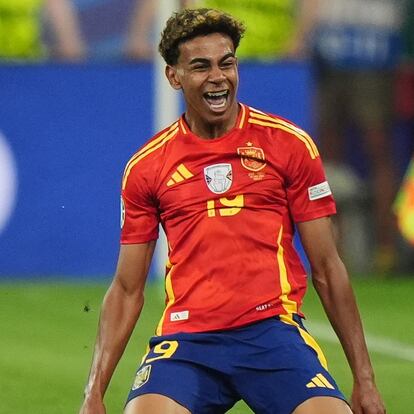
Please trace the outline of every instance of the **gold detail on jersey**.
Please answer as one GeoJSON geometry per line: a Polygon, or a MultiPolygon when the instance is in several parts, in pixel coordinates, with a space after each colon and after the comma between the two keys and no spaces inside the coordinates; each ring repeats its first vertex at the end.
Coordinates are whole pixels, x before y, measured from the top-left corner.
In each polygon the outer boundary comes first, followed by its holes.
{"type": "Polygon", "coordinates": [[[181,117],[179,121],[179,122],[181,129],[183,133],[183,134],[187,134],[187,130],[183,121],[181,117]]]}
{"type": "Polygon", "coordinates": [[[180,175],[178,171],[176,171],[172,176],[172,180],[178,183],[179,182],[184,181],[185,179],[184,177],[180,175]]]}
{"type": "Polygon", "coordinates": [[[318,158],[319,154],[317,147],[312,139],[306,132],[290,123],[278,118],[274,118],[265,114],[251,111],[250,114],[249,123],[260,125],[283,130],[295,136],[304,143],[312,159],[318,158]]]}
{"type": "Polygon", "coordinates": [[[176,121],[166,132],[162,134],[157,138],[152,141],[135,154],[126,165],[123,179],[122,184],[122,189],[125,189],[128,177],[132,169],[140,160],[144,158],[148,155],[161,147],[176,135],[178,131],[178,124],[176,121]]]}
{"type": "Polygon", "coordinates": [[[323,374],[319,373],[314,377],[313,377],[311,381],[305,386],[308,388],[313,388],[317,387],[320,388],[324,388],[335,389],[335,388],[326,378],[323,374]]]}
{"type": "Polygon", "coordinates": [[[247,147],[238,147],[237,150],[238,155],[240,155],[240,160],[243,167],[251,171],[257,172],[263,169],[266,165],[264,152],[262,148],[254,147],[250,145],[253,145],[249,142],[247,147]]]}
{"type": "Polygon", "coordinates": [[[280,283],[281,287],[281,299],[283,308],[285,309],[287,313],[297,313],[297,303],[294,301],[289,299],[289,295],[291,292],[291,286],[288,280],[286,267],[284,257],[284,249],[282,245],[283,226],[281,226],[278,237],[277,244],[278,249],[277,252],[277,258],[279,270],[280,283]]]}
{"type": "Polygon", "coordinates": [[[216,215],[215,208],[215,201],[213,200],[208,200],[207,203],[207,209],[208,217],[214,217],[216,215]]]}
{"type": "Polygon", "coordinates": [[[163,324],[165,319],[166,313],[171,306],[175,303],[175,297],[172,285],[171,277],[174,269],[174,265],[173,265],[169,268],[168,263],[166,267],[170,269],[169,270],[166,276],[165,281],[165,287],[167,298],[167,304],[165,308],[156,330],[156,335],[160,336],[162,333],[163,324]]]}
{"type": "Polygon", "coordinates": [[[180,182],[181,182],[194,176],[185,166],[184,164],[180,164],[177,168],[177,171],[176,171],[172,174],[171,178],[167,183],[168,187],[180,182]]]}
{"type": "Polygon", "coordinates": [[[135,390],[139,388],[148,382],[150,376],[151,370],[151,365],[144,365],[137,373],[131,390],[135,390]]]}
{"type": "Polygon", "coordinates": [[[146,145],[134,154],[128,162],[125,168],[125,172],[129,166],[130,163],[134,161],[137,157],[157,144],[165,138],[169,133],[177,128],[178,123],[176,122],[166,131],[163,133],[158,137],[151,141],[146,145]]]}
{"type": "Polygon", "coordinates": [[[245,106],[242,103],[241,106],[241,110],[242,114],[241,112],[240,122],[238,126],[239,129],[243,128],[244,122],[245,122],[246,110],[245,106]]]}
{"type": "Polygon", "coordinates": [[[193,174],[186,168],[184,164],[180,164],[177,168],[178,172],[182,174],[185,179],[187,179],[193,177],[193,174]]]}
{"type": "Polygon", "coordinates": [[[224,217],[233,216],[239,213],[244,206],[244,195],[238,195],[231,199],[223,197],[218,200],[207,200],[207,211],[208,217],[215,217],[217,212],[219,215],[224,217]],[[216,205],[223,206],[216,208],[216,205]]]}
{"type": "Polygon", "coordinates": [[[328,366],[327,361],[324,355],[322,350],[319,346],[315,339],[304,329],[295,321],[293,320],[292,315],[280,315],[279,317],[281,321],[287,324],[295,326],[297,328],[305,343],[313,349],[317,354],[319,360],[322,366],[328,371],[328,366]]]}
{"type": "Polygon", "coordinates": [[[251,172],[248,174],[251,179],[255,181],[259,181],[264,179],[265,175],[265,173],[263,172],[251,172]]]}
{"type": "Polygon", "coordinates": [[[219,214],[222,216],[233,216],[239,213],[244,206],[244,195],[238,195],[233,198],[234,199],[224,198],[220,198],[220,202],[224,207],[219,209],[219,214]]]}

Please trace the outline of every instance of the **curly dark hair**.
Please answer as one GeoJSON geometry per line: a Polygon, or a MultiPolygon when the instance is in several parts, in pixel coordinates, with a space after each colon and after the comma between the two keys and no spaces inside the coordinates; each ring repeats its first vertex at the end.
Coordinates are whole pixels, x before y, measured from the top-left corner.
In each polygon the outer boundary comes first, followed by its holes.
{"type": "Polygon", "coordinates": [[[181,43],[199,36],[207,35],[211,33],[222,33],[228,35],[232,40],[235,50],[236,50],[245,31],[245,28],[243,24],[230,15],[219,10],[204,8],[186,9],[175,13],[169,18],[161,35],[161,40],[159,44],[159,52],[168,65],[175,65],[179,57],[179,47],[181,43]]]}

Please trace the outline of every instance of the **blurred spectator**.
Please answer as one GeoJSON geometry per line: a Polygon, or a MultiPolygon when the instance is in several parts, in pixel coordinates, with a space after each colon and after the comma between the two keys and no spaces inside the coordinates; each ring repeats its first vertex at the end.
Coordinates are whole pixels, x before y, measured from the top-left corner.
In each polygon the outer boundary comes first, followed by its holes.
{"type": "Polygon", "coordinates": [[[70,0],[0,0],[0,58],[4,61],[26,61],[43,59],[49,56],[64,60],[77,61],[85,56],[85,48],[80,33],[76,13],[70,0]],[[53,37],[53,46],[47,51],[42,40],[43,24],[49,25],[53,37]]]}
{"type": "Polygon", "coordinates": [[[125,53],[127,58],[139,60],[148,60],[154,58],[155,46],[153,41],[152,41],[154,21],[157,8],[157,2],[152,0],[137,0],[130,24],[127,40],[125,53]]]}
{"type": "MultiPolygon", "coordinates": [[[[158,40],[159,35],[154,32],[155,18],[158,6],[158,1],[150,0],[136,0],[129,27],[125,50],[126,57],[133,60],[149,60],[153,58],[155,54],[159,39],[158,40]]],[[[181,7],[186,7],[186,0],[181,0],[176,3],[181,7]]]]}
{"type": "MultiPolygon", "coordinates": [[[[246,23],[248,30],[238,50],[238,57],[243,59],[270,60],[287,55],[291,48],[290,44],[295,28],[295,10],[296,0],[183,0],[179,2],[182,7],[203,7],[214,8],[229,12],[236,17],[246,23]]],[[[126,48],[127,57],[140,60],[147,60],[153,57],[155,48],[153,38],[153,25],[157,4],[152,0],[137,0],[130,27],[126,48]]]]}
{"type": "Polygon", "coordinates": [[[374,254],[373,263],[377,271],[390,271],[396,261],[396,227],[391,207],[396,188],[396,174],[392,153],[392,113],[394,70],[399,57],[399,38],[403,0],[302,0],[297,35],[291,52],[301,57],[309,51],[316,70],[317,92],[317,109],[316,118],[322,156],[331,169],[340,179],[331,183],[337,193],[341,193],[341,187],[349,185],[348,177],[352,178],[354,190],[350,192],[354,197],[364,195],[364,190],[346,163],[354,159],[357,152],[357,145],[349,146],[348,140],[350,127],[356,129],[365,154],[373,202],[374,240],[374,254]]]}
{"type": "Polygon", "coordinates": [[[247,28],[243,41],[238,49],[237,54],[240,59],[271,60],[286,56],[291,48],[291,43],[292,37],[295,32],[295,24],[296,0],[186,0],[183,4],[187,7],[204,7],[213,8],[225,11],[236,17],[245,23],[247,28]]]}
{"type": "Polygon", "coordinates": [[[403,36],[403,51],[401,64],[397,73],[396,86],[396,111],[399,123],[402,128],[406,139],[399,157],[402,159],[402,170],[406,171],[400,187],[394,207],[400,231],[404,238],[409,244],[403,244],[400,249],[404,254],[405,263],[403,263],[403,270],[408,270],[409,273],[414,273],[414,172],[414,0],[406,0],[406,8],[404,13],[403,36]],[[411,153],[411,161],[408,160],[411,153]]]}
{"type": "MultiPolygon", "coordinates": [[[[402,62],[399,70],[397,79],[396,102],[397,115],[402,119],[414,123],[414,0],[406,0],[406,9],[404,15],[404,21],[402,33],[403,35],[403,51],[402,62]]],[[[412,130],[413,134],[412,138],[414,142],[414,128],[412,130]]]]}

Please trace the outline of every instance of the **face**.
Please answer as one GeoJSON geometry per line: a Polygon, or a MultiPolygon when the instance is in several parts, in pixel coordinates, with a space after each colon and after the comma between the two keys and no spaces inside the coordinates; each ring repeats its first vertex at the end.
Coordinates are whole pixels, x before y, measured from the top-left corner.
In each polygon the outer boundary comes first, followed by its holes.
{"type": "Polygon", "coordinates": [[[210,124],[229,122],[237,116],[237,106],[236,95],[238,84],[238,69],[232,41],[229,36],[219,33],[213,33],[205,36],[199,36],[180,45],[178,63],[172,67],[168,65],[166,73],[171,85],[176,89],[182,89],[187,106],[186,116],[192,121],[210,124]]]}

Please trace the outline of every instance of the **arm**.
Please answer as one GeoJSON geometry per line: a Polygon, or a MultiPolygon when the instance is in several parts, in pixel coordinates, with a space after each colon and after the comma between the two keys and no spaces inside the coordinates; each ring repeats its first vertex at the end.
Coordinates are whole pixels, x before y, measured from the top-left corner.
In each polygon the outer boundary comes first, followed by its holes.
{"type": "Polygon", "coordinates": [[[364,337],[363,328],[353,292],[346,269],[339,256],[336,248],[330,218],[322,218],[298,224],[298,228],[304,248],[311,264],[312,280],[315,288],[320,298],[326,313],[341,343],[353,374],[354,384],[351,404],[355,414],[384,414],[385,410],[375,384],[374,375],[364,337]]]}
{"type": "Polygon", "coordinates": [[[52,28],[53,33],[56,39],[56,52],[59,58],[69,60],[81,60],[85,55],[85,47],[82,39],[79,25],[76,17],[76,13],[70,0],[45,0],[45,10],[47,19],[52,28]]]}
{"type": "Polygon", "coordinates": [[[85,389],[85,398],[79,414],[105,414],[105,409],[103,403],[103,398],[116,366],[122,355],[140,314],[144,301],[143,293],[147,274],[156,242],[151,242],[142,244],[122,245],[120,251],[118,263],[114,279],[104,298],[92,364],[87,385],[85,389]]]}
{"type": "Polygon", "coordinates": [[[132,59],[149,59],[153,57],[154,51],[150,41],[150,35],[152,24],[153,26],[157,6],[157,2],[150,0],[141,0],[136,2],[135,7],[130,25],[126,46],[126,56],[132,59]]]}
{"type": "Polygon", "coordinates": [[[304,58],[308,53],[308,45],[309,39],[318,21],[320,4],[320,0],[301,0],[297,8],[296,23],[296,29],[291,41],[288,53],[289,57],[304,58]]]}
{"type": "MultiPolygon", "coordinates": [[[[133,13],[126,41],[125,52],[126,57],[135,60],[147,60],[152,58],[154,54],[154,48],[150,40],[151,28],[154,23],[155,17],[157,10],[157,2],[153,0],[137,0],[133,13]]],[[[180,0],[178,4],[180,8],[190,6],[193,2],[193,0],[180,0]]]]}

